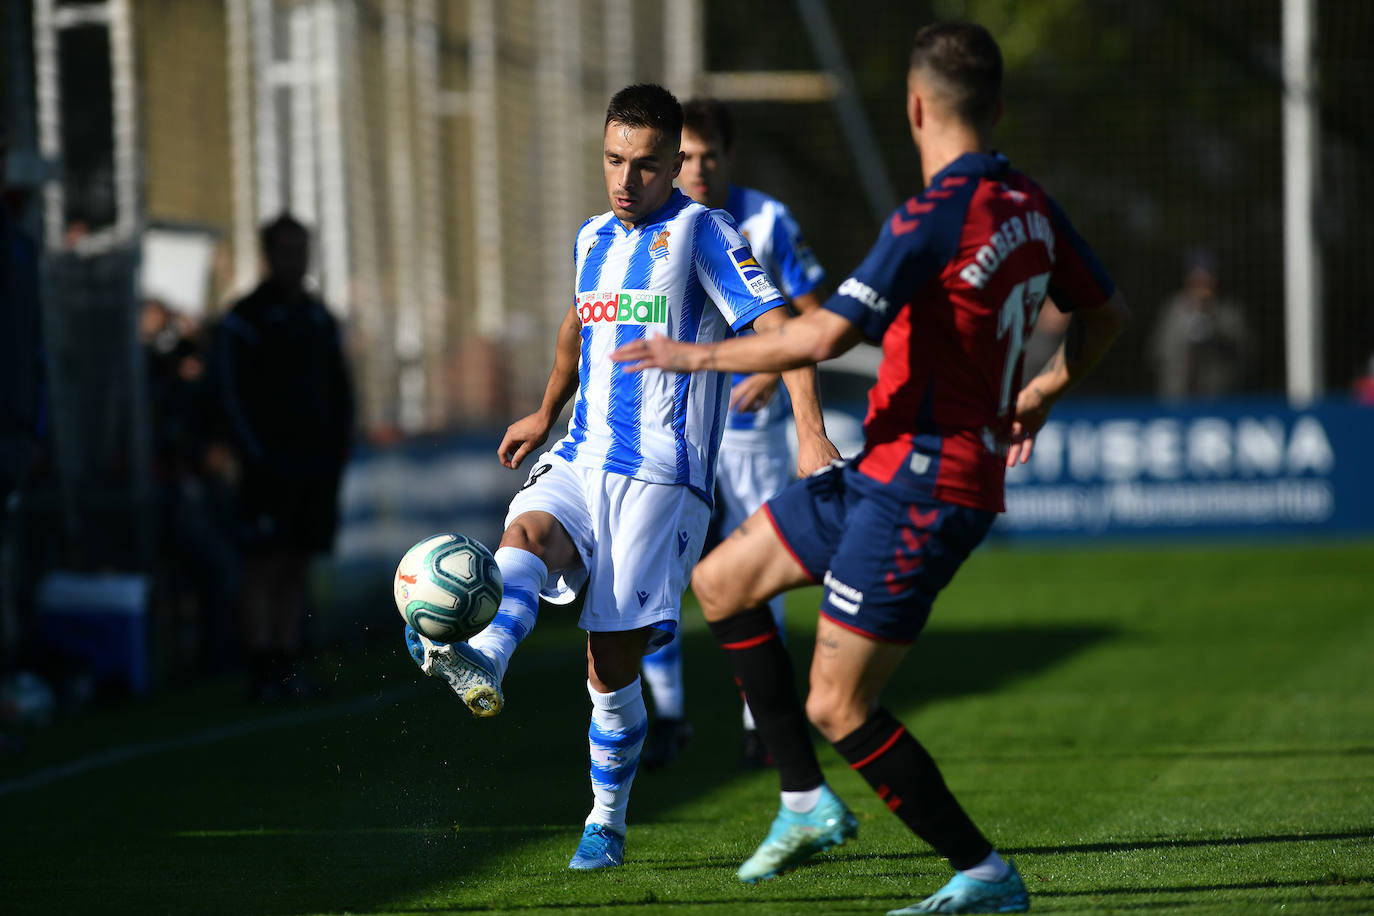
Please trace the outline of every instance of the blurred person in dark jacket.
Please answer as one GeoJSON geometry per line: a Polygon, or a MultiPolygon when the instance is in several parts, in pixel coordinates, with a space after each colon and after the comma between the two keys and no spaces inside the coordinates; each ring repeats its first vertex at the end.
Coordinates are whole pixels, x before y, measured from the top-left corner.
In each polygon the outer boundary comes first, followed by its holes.
{"type": "Polygon", "coordinates": [[[228,312],[216,333],[212,361],[213,382],[228,443],[238,464],[239,539],[243,551],[239,603],[244,646],[252,672],[254,698],[264,701],[302,697],[312,692],[301,667],[309,568],[312,555],[331,551],[337,526],[339,485],[350,447],[354,418],[354,401],[339,328],[324,304],[303,286],[309,260],[309,234],[303,224],[284,214],[261,229],[261,241],[268,274],[262,283],[228,312]]]}
{"type": "Polygon", "coordinates": [[[1165,302],[1149,343],[1149,358],[1155,369],[1158,395],[1165,400],[1176,401],[1191,398],[1210,398],[1234,394],[1244,389],[1248,372],[1251,347],[1250,333],[1241,306],[1220,297],[1214,258],[1206,250],[1194,250],[1186,257],[1183,287],[1165,302]]]}
{"type": "MultiPolygon", "coordinates": [[[[5,506],[22,481],[32,463],[42,422],[41,313],[39,294],[39,264],[37,246],[20,228],[10,213],[4,197],[0,194],[0,508],[5,506]]],[[[0,119],[0,192],[7,187],[8,132],[4,121],[0,119]]]]}

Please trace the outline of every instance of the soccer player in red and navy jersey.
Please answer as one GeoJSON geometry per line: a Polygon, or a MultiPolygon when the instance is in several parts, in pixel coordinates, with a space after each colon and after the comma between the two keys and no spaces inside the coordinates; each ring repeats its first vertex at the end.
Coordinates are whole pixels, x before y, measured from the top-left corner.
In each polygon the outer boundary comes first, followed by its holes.
{"type": "Polygon", "coordinates": [[[823,306],[768,333],[696,347],[660,337],[628,343],[612,357],[647,369],[777,371],[831,358],[865,338],[881,342],[884,357],[870,399],[862,454],[794,484],[752,516],[698,566],[691,581],[712,631],[729,657],[781,779],[782,803],[771,832],[738,874],[747,883],[770,879],[854,835],[856,819],[825,783],[805,726],[808,718],[905,824],[951,863],[957,874],[933,896],[894,913],[1023,911],[1030,903],[1013,863],[1003,860],[953,797],[926,749],[880,703],[881,691],[921,631],[934,598],[984,536],[1003,505],[1004,468],[1027,458],[1053,404],[1104,355],[1129,318],[1125,302],[1093,254],[1049,195],[990,148],[990,131],[1001,112],[1001,55],[988,31],[969,23],[939,23],[917,33],[908,74],[907,115],[927,187],[892,213],[867,257],[823,306]],[[795,692],[790,663],[764,602],[781,591],[814,583],[825,585],[805,709],[795,692]],[[1040,375],[1021,385],[1022,349],[1046,297],[1072,316],[1064,341],[1040,375]]]}

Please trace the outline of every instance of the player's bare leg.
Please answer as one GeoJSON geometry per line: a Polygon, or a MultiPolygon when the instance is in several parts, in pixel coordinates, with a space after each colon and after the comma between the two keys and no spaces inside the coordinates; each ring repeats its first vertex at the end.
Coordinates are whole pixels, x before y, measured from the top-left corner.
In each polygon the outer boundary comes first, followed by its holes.
{"type": "Polygon", "coordinates": [[[857,820],[826,784],[813,749],[800,699],[795,690],[792,665],[766,601],[784,590],[811,582],[811,578],[777,535],[764,509],[753,514],[697,566],[692,586],[701,602],[713,635],[727,652],[738,682],[754,715],[760,736],[778,769],[783,801],[767,837],[738,871],[739,878],[748,884],[771,879],[797,866],[816,853],[845,842],[857,832],[857,820]]]}
{"type": "Polygon", "coordinates": [[[630,793],[647,727],[647,712],[642,695],[639,668],[647,643],[655,631],[647,627],[629,631],[587,633],[588,690],[593,706],[588,735],[594,803],[584,825],[584,832],[568,868],[586,870],[619,866],[623,862],[627,812],[630,793]]]}

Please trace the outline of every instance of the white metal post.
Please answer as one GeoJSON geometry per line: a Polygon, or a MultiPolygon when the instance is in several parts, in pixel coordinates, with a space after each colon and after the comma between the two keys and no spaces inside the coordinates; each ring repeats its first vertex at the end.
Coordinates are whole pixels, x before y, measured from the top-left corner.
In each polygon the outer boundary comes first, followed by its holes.
{"type": "Polygon", "coordinates": [[[1309,402],[1320,395],[1323,387],[1321,266],[1314,219],[1314,192],[1318,180],[1317,129],[1313,51],[1315,32],[1315,0],[1283,0],[1282,21],[1284,188],[1284,265],[1286,338],[1286,375],[1289,400],[1297,404],[1309,402]]]}
{"type": "Polygon", "coordinates": [[[604,23],[602,63],[605,69],[607,99],[617,91],[630,84],[634,76],[632,55],[621,50],[633,48],[634,10],[632,0],[603,0],[603,15],[604,23]]]}
{"type": "MultiPolygon", "coordinates": [[[[35,87],[37,107],[38,146],[42,159],[50,163],[59,161],[61,156],[61,117],[57,51],[57,28],[54,16],[54,0],[35,0],[33,10],[35,87]]],[[[48,249],[58,249],[62,245],[65,216],[65,195],[60,175],[51,171],[43,183],[45,240],[48,249]]]]}
{"type": "Polygon", "coordinates": [[[668,89],[682,99],[690,98],[700,87],[704,56],[703,37],[703,12],[701,0],[663,0],[664,11],[664,29],[665,79],[668,89]]]}
{"type": "Polygon", "coordinates": [[[307,5],[295,5],[287,13],[288,31],[287,65],[282,69],[289,95],[290,128],[288,153],[290,165],[290,209],[295,217],[312,229],[318,230],[317,190],[316,186],[318,135],[316,129],[314,79],[314,9],[307,5]]]}
{"type": "Polygon", "coordinates": [[[253,87],[249,0],[226,0],[226,20],[233,249],[233,293],[244,293],[254,285],[257,273],[253,170],[252,98],[253,87]]]}
{"type": "Polygon", "coordinates": [[[443,253],[444,240],[441,204],[443,198],[440,141],[440,71],[438,15],[436,0],[414,0],[413,42],[416,113],[415,132],[418,187],[418,284],[423,332],[422,347],[425,376],[429,380],[426,413],[431,423],[440,419],[444,410],[442,378],[448,348],[446,295],[443,253]]]}
{"type": "Polygon", "coordinates": [[[341,317],[346,317],[351,309],[349,282],[351,270],[347,222],[347,153],[343,125],[344,120],[338,0],[316,0],[313,12],[314,54],[314,69],[312,82],[316,96],[318,181],[318,260],[321,276],[321,288],[325,302],[341,317]]]}
{"type": "Polygon", "coordinates": [[[543,225],[544,310],[537,317],[537,327],[562,318],[572,291],[572,256],[570,242],[578,224],[581,155],[582,146],[574,138],[584,135],[580,109],[581,61],[580,3],[575,0],[541,0],[537,8],[540,22],[538,67],[536,88],[542,148],[559,151],[546,159],[542,173],[540,195],[547,209],[543,225]]]}
{"type": "Polygon", "coordinates": [[[251,19],[255,81],[254,130],[253,134],[256,158],[256,209],[260,220],[270,219],[282,212],[283,204],[279,158],[276,75],[278,70],[274,41],[275,6],[272,0],[252,0],[251,19]]]}
{"type": "Polygon", "coordinates": [[[403,431],[414,432],[422,428],[425,420],[425,382],[422,362],[422,328],[418,287],[415,224],[411,116],[412,96],[410,82],[410,33],[405,0],[387,0],[383,8],[383,44],[385,68],[388,179],[393,285],[396,306],[395,347],[399,370],[398,424],[403,431]]]}
{"type": "Polygon", "coordinates": [[[499,123],[497,115],[497,26],[494,0],[469,0],[471,116],[474,248],[474,262],[477,325],[480,335],[496,341],[506,338],[506,315],[503,274],[499,123]]]}

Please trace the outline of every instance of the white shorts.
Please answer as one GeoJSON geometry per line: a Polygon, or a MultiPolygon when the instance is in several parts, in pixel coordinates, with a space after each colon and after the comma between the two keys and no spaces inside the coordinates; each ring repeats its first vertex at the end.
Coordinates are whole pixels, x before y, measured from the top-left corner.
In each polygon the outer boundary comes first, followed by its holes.
{"type": "Polygon", "coordinates": [[[780,493],[792,480],[792,459],[785,445],[779,450],[763,451],[751,448],[721,448],[716,462],[717,492],[719,500],[720,533],[723,538],[736,528],[768,500],[780,493]]]}
{"type": "Polygon", "coordinates": [[[555,604],[571,603],[584,583],[588,586],[578,626],[590,632],[620,632],[656,625],[665,635],[651,640],[650,650],[669,641],[679,621],[681,599],[703,546],[710,513],[706,503],[684,486],[642,481],[618,474],[573,465],[549,451],[535,459],[527,482],[511,501],[505,523],[507,527],[521,514],[538,510],[555,516],[571,538],[582,561],[566,569],[552,570],[541,596],[555,604]]]}

